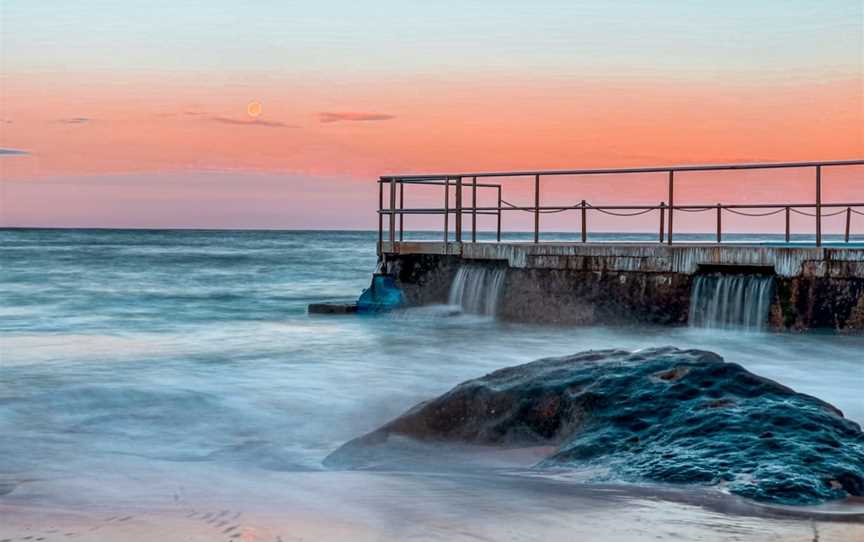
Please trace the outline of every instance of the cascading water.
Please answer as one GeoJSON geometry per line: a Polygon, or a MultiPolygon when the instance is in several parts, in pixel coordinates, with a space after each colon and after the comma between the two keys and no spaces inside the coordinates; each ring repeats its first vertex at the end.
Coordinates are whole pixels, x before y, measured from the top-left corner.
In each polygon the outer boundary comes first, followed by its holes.
{"type": "Polygon", "coordinates": [[[461,306],[465,312],[492,316],[496,314],[499,301],[506,276],[506,268],[499,267],[491,268],[478,265],[462,265],[457,272],[450,289],[449,304],[461,306]]]}
{"type": "Polygon", "coordinates": [[[691,297],[689,323],[691,327],[726,329],[744,329],[748,331],[763,331],[766,327],[774,289],[774,280],[772,276],[739,274],[708,274],[695,276],[691,297]]]}

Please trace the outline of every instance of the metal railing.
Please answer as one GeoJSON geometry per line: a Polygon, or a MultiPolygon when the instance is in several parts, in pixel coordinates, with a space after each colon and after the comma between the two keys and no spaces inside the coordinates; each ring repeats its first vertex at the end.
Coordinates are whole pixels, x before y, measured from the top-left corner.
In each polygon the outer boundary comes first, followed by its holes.
{"type": "MultiPolygon", "coordinates": [[[[815,217],[815,246],[822,246],[822,219],[845,213],[845,242],[849,242],[853,214],[864,216],[864,202],[824,203],[822,199],[822,168],[864,165],[864,160],[845,160],[840,161],[666,166],[662,167],[461,173],[383,176],[379,178],[378,249],[381,254],[384,238],[384,217],[389,217],[388,235],[391,246],[397,239],[396,220],[398,216],[398,240],[403,242],[405,215],[443,215],[443,236],[445,244],[450,242],[450,216],[455,218],[455,242],[463,242],[463,219],[466,214],[471,216],[471,242],[477,242],[477,215],[495,215],[497,220],[496,239],[501,242],[502,212],[509,211],[533,213],[533,243],[540,242],[540,218],[542,214],[577,211],[581,214],[581,242],[588,242],[588,213],[595,212],[621,217],[631,217],[659,211],[659,242],[672,244],[674,236],[674,219],[677,212],[697,213],[712,211],[716,213],[716,243],[722,243],[724,211],[738,216],[763,217],[785,213],[785,241],[791,240],[791,214],[815,217]],[[695,172],[741,170],[802,169],[813,169],[815,174],[814,201],[803,203],[714,204],[681,205],[675,204],[675,189],[676,173],[695,172]],[[543,177],[640,174],[661,173],[667,175],[668,185],[667,200],[655,205],[594,205],[583,199],[580,203],[571,205],[541,205],[541,181],[543,177]],[[477,181],[479,179],[508,179],[533,178],[533,206],[516,205],[502,199],[502,184],[477,181]],[[444,206],[440,208],[404,208],[405,185],[442,186],[444,206]],[[497,206],[477,206],[478,189],[490,189],[497,190],[497,206]],[[463,189],[470,187],[471,205],[463,205],[463,189]],[[389,186],[389,206],[384,205],[384,186],[389,186]],[[450,188],[455,189],[455,207],[450,206],[450,188]]],[[[864,174],[859,182],[864,200],[864,174]]]]}

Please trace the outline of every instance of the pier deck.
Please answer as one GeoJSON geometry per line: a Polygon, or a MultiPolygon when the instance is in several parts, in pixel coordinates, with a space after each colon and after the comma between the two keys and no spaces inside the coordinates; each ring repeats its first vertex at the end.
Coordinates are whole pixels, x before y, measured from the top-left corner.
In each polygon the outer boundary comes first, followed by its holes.
{"type": "Polygon", "coordinates": [[[640,324],[687,325],[691,310],[694,285],[701,275],[749,275],[772,276],[774,285],[768,319],[769,329],[793,331],[824,329],[847,333],[864,333],[864,252],[862,248],[687,245],[644,244],[502,243],[385,242],[382,247],[382,270],[394,277],[410,305],[446,304],[458,270],[465,266],[490,272],[503,271],[505,277],[495,316],[503,320],[562,325],[631,325],[640,324]]]}
{"type": "Polygon", "coordinates": [[[506,262],[509,268],[567,269],[602,272],[630,272],[695,274],[701,269],[739,266],[764,268],[781,277],[827,277],[864,279],[864,245],[813,246],[783,246],[716,244],[588,243],[505,243],[468,243],[417,241],[384,243],[381,248],[385,258],[397,255],[427,255],[450,256],[475,262],[486,261],[506,262]]]}
{"type": "MultiPolygon", "coordinates": [[[[864,226],[864,160],[839,161],[669,166],[664,167],[396,175],[379,177],[378,251],[383,271],[393,276],[410,304],[445,303],[458,270],[466,265],[491,271],[504,291],[495,305],[496,317],[508,320],[562,324],[687,324],[693,288],[702,275],[772,276],[769,327],[779,330],[831,329],[843,332],[864,332],[864,247],[853,242],[864,226]],[[681,202],[675,190],[688,175],[746,171],[750,174],[796,171],[814,175],[811,201],[728,203],[681,202]],[[634,175],[659,175],[667,185],[660,204],[600,203],[586,201],[579,181],[589,177],[631,182],[634,175]],[[591,218],[600,214],[619,221],[637,217],[644,225],[656,220],[655,243],[589,242],[591,218]],[[775,216],[786,244],[730,244],[728,221],[775,216]],[[682,214],[707,217],[714,230],[715,243],[683,243],[674,218],[682,214]],[[852,181],[851,201],[826,201],[823,196],[823,173],[840,169],[861,174],[861,181],[852,181]],[[438,215],[442,224],[440,242],[405,240],[405,217],[438,215]],[[551,242],[544,240],[542,216],[565,212],[574,217],[566,222],[575,225],[576,242],[551,242]],[[503,218],[515,215],[531,216],[533,242],[502,242],[503,218]],[[406,206],[406,187],[439,187],[442,207],[406,206]],[[518,181],[529,182],[532,204],[513,204],[506,199],[504,184],[518,181]],[[572,180],[574,190],[555,194],[571,201],[558,203],[543,195],[544,179],[572,180]],[[840,244],[825,243],[823,219],[835,216],[845,222],[840,244]],[[495,219],[494,242],[478,242],[478,216],[490,215],[495,219]],[[792,216],[813,218],[810,232],[793,231],[792,216]],[[480,204],[479,191],[491,191],[498,204],[480,204]],[[809,246],[789,242],[804,233],[814,240],[809,246]]],[[[740,188],[729,185],[729,194],[753,184],[753,177],[747,177],[740,188]]]]}

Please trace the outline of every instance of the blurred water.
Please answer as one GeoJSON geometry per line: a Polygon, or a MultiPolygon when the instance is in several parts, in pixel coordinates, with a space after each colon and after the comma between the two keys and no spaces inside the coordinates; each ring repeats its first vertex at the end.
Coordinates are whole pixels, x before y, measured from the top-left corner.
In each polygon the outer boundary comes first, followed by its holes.
{"type": "Polygon", "coordinates": [[[460,307],[466,313],[493,316],[497,313],[498,302],[503,289],[506,273],[506,267],[493,268],[471,265],[461,265],[454,278],[449,294],[448,304],[460,307]]]}
{"type": "MultiPolygon", "coordinates": [[[[421,400],[443,392],[459,382],[507,365],[594,348],[635,348],[666,345],[711,349],[755,372],[835,404],[854,420],[864,423],[864,338],[852,336],[749,334],[692,329],[557,328],[498,323],[477,315],[454,315],[452,308],[428,307],[375,316],[308,317],[305,310],[308,302],[357,298],[375,266],[375,232],[272,232],[0,230],[0,436],[0,480],[55,480],[112,477],[112,485],[87,486],[89,498],[100,491],[147,499],[148,486],[140,481],[151,474],[160,484],[194,486],[191,474],[205,465],[241,485],[265,472],[321,470],[321,459],[345,441],[372,429],[421,400]]],[[[69,497],[67,486],[62,494],[41,494],[40,499],[69,497]]]]}
{"type": "Polygon", "coordinates": [[[774,277],[754,275],[734,275],[711,274],[696,276],[693,282],[689,314],[689,326],[718,329],[739,329],[743,331],[763,331],[767,325],[774,289],[774,277]]]}

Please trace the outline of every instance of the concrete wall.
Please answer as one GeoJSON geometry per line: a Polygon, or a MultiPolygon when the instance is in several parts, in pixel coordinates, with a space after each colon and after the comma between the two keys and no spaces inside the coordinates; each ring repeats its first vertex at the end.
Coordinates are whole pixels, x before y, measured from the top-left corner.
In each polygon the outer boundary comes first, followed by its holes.
{"type": "Polygon", "coordinates": [[[689,245],[531,244],[453,243],[385,243],[384,254],[388,271],[394,273],[409,303],[416,305],[445,302],[455,273],[462,262],[469,261],[479,265],[506,266],[508,270],[498,316],[504,320],[575,325],[606,324],[648,324],[683,325],[687,323],[693,277],[704,266],[756,266],[776,273],[776,287],[770,315],[771,327],[778,330],[803,330],[821,328],[844,332],[864,332],[864,249],[689,245]]]}

